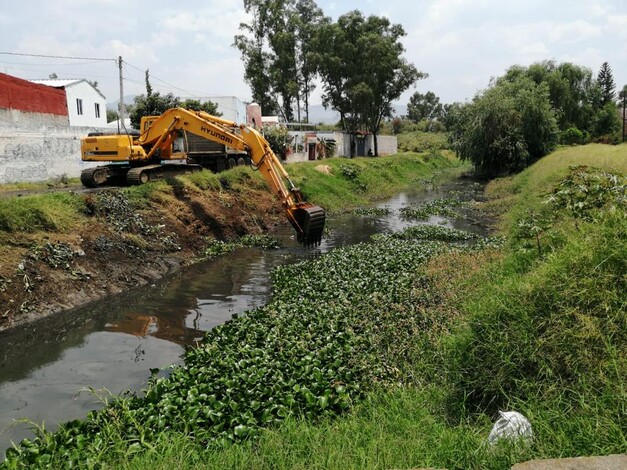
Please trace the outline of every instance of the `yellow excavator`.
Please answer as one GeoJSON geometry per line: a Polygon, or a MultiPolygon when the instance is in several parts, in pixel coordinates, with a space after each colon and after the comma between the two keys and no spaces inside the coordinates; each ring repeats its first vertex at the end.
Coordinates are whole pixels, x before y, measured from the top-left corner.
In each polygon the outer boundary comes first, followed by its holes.
{"type": "Polygon", "coordinates": [[[82,161],[109,162],[109,164],[86,169],[81,174],[81,181],[87,187],[95,187],[112,184],[143,184],[153,180],[201,170],[201,166],[186,163],[185,136],[189,133],[226,146],[247,155],[253,167],[260,172],[282,203],[289,221],[297,232],[298,241],[306,245],[320,244],[326,217],[324,209],[304,201],[300,190],[296,187],[261,133],[252,127],[219,118],[204,112],[191,111],[183,108],[171,108],[159,116],[142,117],[140,134],[91,134],[81,140],[82,161]]]}

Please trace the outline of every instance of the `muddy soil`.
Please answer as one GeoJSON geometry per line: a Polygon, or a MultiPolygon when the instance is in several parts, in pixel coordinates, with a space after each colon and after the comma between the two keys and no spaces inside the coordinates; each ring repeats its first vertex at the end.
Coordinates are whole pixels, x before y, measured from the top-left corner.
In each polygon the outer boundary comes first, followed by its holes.
{"type": "Polygon", "coordinates": [[[45,232],[29,233],[0,233],[0,331],[61,311],[71,309],[135,287],[147,284],[167,274],[198,261],[208,243],[214,240],[230,240],[242,235],[272,232],[273,227],[288,224],[276,199],[266,188],[228,187],[218,191],[203,191],[181,187],[172,186],[169,191],[161,192],[145,207],[129,212],[117,190],[82,195],[91,214],[84,223],[70,233],[45,232]]]}

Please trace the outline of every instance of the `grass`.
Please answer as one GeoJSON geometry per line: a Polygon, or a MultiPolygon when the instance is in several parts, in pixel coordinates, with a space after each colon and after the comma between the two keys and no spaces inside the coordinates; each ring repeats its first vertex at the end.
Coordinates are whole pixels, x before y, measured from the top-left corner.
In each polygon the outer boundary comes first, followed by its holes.
{"type": "Polygon", "coordinates": [[[362,403],[346,418],[338,420],[326,420],[314,426],[304,421],[289,418],[279,429],[265,432],[258,442],[249,442],[224,449],[201,449],[183,436],[179,435],[143,455],[129,461],[120,461],[109,467],[130,470],[149,468],[165,469],[174,464],[181,469],[206,468],[342,469],[387,468],[509,468],[516,460],[515,456],[525,451],[514,446],[493,446],[485,445],[485,435],[489,432],[491,424],[488,419],[480,424],[462,421],[452,425],[446,420],[441,392],[436,389],[417,390],[410,388],[400,388],[385,392],[375,393],[362,403]]]}
{"type": "MultiPolygon", "coordinates": [[[[420,178],[430,176],[435,172],[460,165],[450,157],[412,154],[403,154],[398,156],[373,159],[355,159],[351,160],[336,158],[314,163],[291,165],[287,168],[296,184],[300,186],[307,200],[318,204],[329,210],[338,210],[365,204],[370,200],[388,197],[412,184],[416,184],[420,178]],[[352,165],[360,170],[358,178],[348,179],[341,174],[341,165],[352,165]],[[333,174],[327,175],[314,169],[320,163],[331,166],[333,174]]],[[[8,233],[27,232],[68,232],[89,221],[85,213],[85,199],[93,197],[64,193],[51,193],[0,199],[0,230],[8,233]]],[[[225,188],[235,191],[241,201],[248,201],[246,195],[252,190],[267,190],[267,186],[260,174],[246,167],[237,167],[231,170],[217,174],[205,171],[171,179],[123,189],[132,203],[139,207],[159,202],[170,195],[177,187],[193,191],[207,191],[218,192],[225,188]]],[[[43,189],[47,183],[35,184],[3,185],[2,190],[24,188],[43,189]]]]}
{"type": "Polygon", "coordinates": [[[69,193],[47,194],[0,199],[0,230],[8,233],[45,231],[52,232],[68,232],[78,225],[85,222],[86,218],[83,212],[85,207],[84,200],[79,196],[69,193]]]}
{"type": "Polygon", "coordinates": [[[405,153],[392,156],[372,158],[364,157],[351,159],[341,158],[326,159],[317,162],[291,166],[286,167],[295,184],[300,187],[306,198],[330,211],[342,211],[351,207],[367,205],[373,201],[387,198],[408,187],[421,185],[420,179],[431,179],[435,173],[460,167],[460,163],[449,154],[429,154],[405,153]],[[329,166],[330,172],[326,173],[316,170],[319,165],[329,166]]]}
{"type": "MultiPolygon", "coordinates": [[[[316,266],[302,265],[312,278],[300,280],[300,267],[284,268],[276,279],[277,289],[267,322],[278,322],[270,335],[279,341],[270,359],[282,358],[286,345],[312,350],[314,344],[328,354],[346,354],[369,393],[338,418],[326,413],[319,419],[290,418],[237,445],[196,444],[192,436],[165,429],[139,453],[140,443],[129,444],[123,433],[110,428],[114,450],[97,463],[107,468],[409,468],[425,466],[450,468],[505,469],[517,462],[534,458],[622,453],[627,446],[627,391],[624,379],[627,375],[627,221],[624,206],[597,209],[590,220],[574,221],[570,212],[540,203],[573,164],[626,169],[621,147],[594,146],[561,149],[519,175],[492,185],[491,195],[507,201],[504,229],[510,235],[528,209],[548,211],[555,215],[544,234],[542,252],[518,237],[503,249],[456,254],[449,251],[427,263],[408,266],[408,245],[379,237],[376,246],[334,252],[334,257],[322,257],[316,266]],[[530,419],[535,433],[533,441],[487,445],[487,437],[498,409],[520,411],[530,419]],[[282,335],[284,318],[309,316],[307,299],[311,297],[326,302],[308,324],[282,335]],[[348,333],[355,351],[325,347],[348,333]],[[334,325],[324,336],[316,333],[325,320],[334,325]],[[373,272],[367,283],[354,271],[373,272]],[[352,318],[346,331],[339,325],[352,318]],[[290,307],[290,295],[299,302],[290,307]]],[[[314,174],[314,165],[305,165],[292,172],[305,189],[311,180],[325,181],[327,191],[337,187],[339,197],[326,196],[329,206],[336,208],[370,182],[365,163],[357,160],[328,160],[332,175],[314,174]]],[[[407,166],[387,167],[384,159],[368,160],[385,179],[406,177],[407,166]]],[[[325,361],[319,353],[296,367],[307,374],[306,361],[325,361]]],[[[222,354],[206,368],[223,365],[227,358],[222,354]]],[[[246,379],[264,376],[237,368],[246,379]]],[[[255,341],[265,341],[270,336],[264,333],[255,341]]],[[[286,354],[292,360],[308,356],[286,354]]],[[[253,328],[244,328],[241,335],[249,335],[253,328]]],[[[266,373],[286,368],[275,365],[266,373]]],[[[449,165],[434,161],[436,168],[449,165]]],[[[320,365],[323,375],[330,370],[320,365]]],[[[223,380],[235,380],[236,373],[223,380]]]]}
{"type": "MultiPolygon", "coordinates": [[[[563,212],[551,230],[557,232],[555,242],[546,239],[547,250],[540,255],[520,242],[508,245],[502,252],[486,256],[444,254],[425,269],[435,288],[431,295],[442,297],[441,314],[448,318],[427,348],[421,341],[411,353],[413,372],[408,386],[376,391],[344,418],[315,423],[290,419],[279,428],[262,433],[260,440],[222,449],[199,449],[181,436],[129,462],[116,462],[123,468],[165,468],[175,464],[182,468],[385,468],[437,467],[442,468],[510,468],[514,463],[530,459],[620,453],[627,447],[627,391],[623,377],[627,376],[627,286],[626,281],[627,223],[623,212],[606,214],[591,222],[580,223],[578,230],[563,212]],[[504,444],[494,447],[485,444],[497,409],[514,409],[526,415],[532,423],[535,437],[528,445],[504,444]]],[[[572,165],[586,165],[627,172],[626,147],[591,146],[560,149],[519,175],[491,183],[490,194],[496,206],[505,203],[503,231],[510,234],[526,210],[551,210],[540,203],[572,165]]]]}
{"type": "Polygon", "coordinates": [[[577,165],[585,165],[609,170],[613,169],[627,175],[627,144],[615,146],[599,144],[590,144],[585,146],[563,147],[533,165],[514,177],[498,179],[491,182],[485,191],[491,200],[487,207],[503,218],[501,228],[505,231],[511,230],[513,226],[526,210],[539,210],[546,194],[556,183],[568,173],[569,167],[577,165]]]}

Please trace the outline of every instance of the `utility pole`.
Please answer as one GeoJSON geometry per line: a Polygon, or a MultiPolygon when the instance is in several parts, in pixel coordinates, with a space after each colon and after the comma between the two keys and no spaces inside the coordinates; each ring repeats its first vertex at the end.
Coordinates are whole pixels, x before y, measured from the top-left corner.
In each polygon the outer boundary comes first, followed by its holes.
{"type": "Polygon", "coordinates": [[[119,83],[120,91],[119,114],[119,122],[124,128],[125,108],[124,102],[123,83],[123,70],[122,66],[123,64],[122,58],[120,55],[118,59],[119,73],[119,83]]]}

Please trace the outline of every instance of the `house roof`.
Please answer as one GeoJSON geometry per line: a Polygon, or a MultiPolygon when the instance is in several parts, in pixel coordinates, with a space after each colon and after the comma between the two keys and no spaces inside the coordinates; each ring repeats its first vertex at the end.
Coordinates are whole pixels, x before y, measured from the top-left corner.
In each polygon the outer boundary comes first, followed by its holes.
{"type": "Polygon", "coordinates": [[[48,86],[59,88],[67,87],[85,80],[86,79],[32,79],[28,81],[35,83],[42,84],[48,86]]]}
{"type": "Polygon", "coordinates": [[[101,92],[85,79],[30,79],[31,82],[48,86],[56,88],[66,88],[77,84],[82,82],[86,82],[91,86],[100,94],[102,98],[106,100],[106,98],[101,92]]]}
{"type": "Polygon", "coordinates": [[[66,93],[64,90],[46,86],[5,74],[0,73],[0,108],[14,109],[22,111],[67,116],[68,112],[66,101],[66,93]]]}

